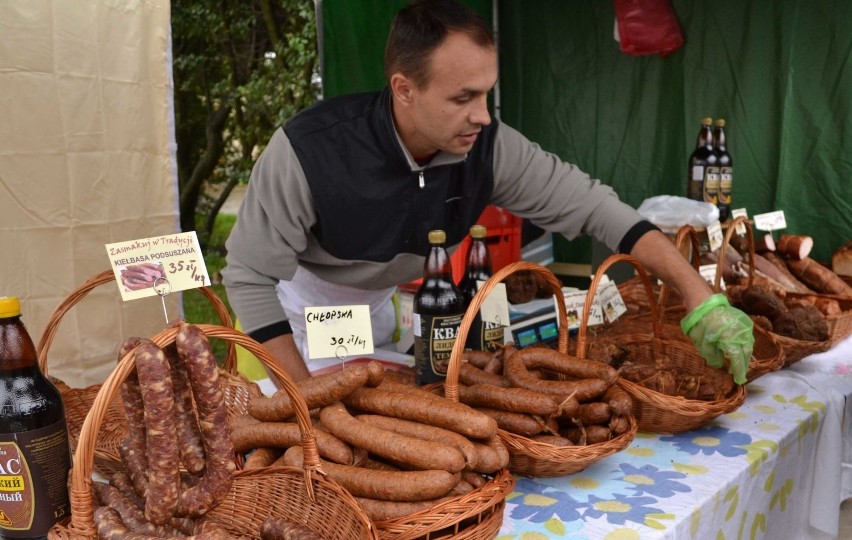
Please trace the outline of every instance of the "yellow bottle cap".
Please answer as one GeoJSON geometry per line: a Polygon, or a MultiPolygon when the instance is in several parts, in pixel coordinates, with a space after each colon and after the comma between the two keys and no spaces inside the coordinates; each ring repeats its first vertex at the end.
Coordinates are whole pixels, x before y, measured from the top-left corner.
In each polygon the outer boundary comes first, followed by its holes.
{"type": "Polygon", "coordinates": [[[702,119],[702,124],[705,125],[711,125],[713,120],[711,117],[706,117],[702,119]]]}
{"type": "Polygon", "coordinates": [[[428,233],[428,240],[430,244],[441,244],[445,243],[446,239],[446,233],[442,230],[433,230],[428,233]]]}
{"type": "Polygon", "coordinates": [[[21,315],[20,304],[18,297],[0,297],[0,318],[16,317],[21,315]]]}
{"type": "Polygon", "coordinates": [[[715,125],[719,127],[724,127],[726,122],[725,121],[724,119],[718,119],[715,121],[715,125]]]}
{"type": "Polygon", "coordinates": [[[473,238],[485,238],[486,236],[487,230],[485,226],[478,224],[474,224],[470,229],[470,236],[473,238]]]}

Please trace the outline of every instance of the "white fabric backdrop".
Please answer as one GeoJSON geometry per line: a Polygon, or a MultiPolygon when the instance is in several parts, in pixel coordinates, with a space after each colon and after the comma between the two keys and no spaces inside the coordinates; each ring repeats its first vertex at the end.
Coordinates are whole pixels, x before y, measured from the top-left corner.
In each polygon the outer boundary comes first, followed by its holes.
{"type": "MultiPolygon", "coordinates": [[[[23,320],[37,343],[54,308],[86,279],[109,267],[104,244],[179,232],[172,99],[170,11],[169,0],[28,0],[0,2],[0,250],[0,295],[17,295],[22,299],[23,320]]],[[[49,372],[75,388],[103,381],[113,367],[119,342],[132,335],[149,336],[164,327],[163,306],[158,298],[122,303],[117,287],[112,282],[95,290],[66,315],[48,355],[49,372]]],[[[172,294],[166,302],[171,317],[179,315],[178,296],[172,294]]]]}

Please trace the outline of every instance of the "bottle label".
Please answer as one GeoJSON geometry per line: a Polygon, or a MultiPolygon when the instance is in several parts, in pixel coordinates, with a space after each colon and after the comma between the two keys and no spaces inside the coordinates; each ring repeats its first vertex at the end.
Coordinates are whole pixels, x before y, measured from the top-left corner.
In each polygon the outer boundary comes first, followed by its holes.
{"type": "Polygon", "coordinates": [[[504,326],[496,322],[482,321],[481,317],[477,316],[471,325],[466,342],[466,347],[475,350],[494,352],[504,345],[504,326]]]}
{"type": "Polygon", "coordinates": [[[420,314],[419,318],[420,322],[420,335],[415,334],[415,373],[416,383],[419,385],[442,381],[446,376],[451,354],[464,313],[455,315],[444,316],[420,314]]]}
{"type": "Polygon", "coordinates": [[[68,474],[71,466],[66,423],[64,419],[48,426],[25,432],[0,434],[0,531],[5,538],[27,538],[47,535],[48,530],[59,520],[70,513],[67,484],[68,474]]]}
{"type": "Polygon", "coordinates": [[[731,167],[721,167],[720,172],[720,186],[718,199],[720,204],[725,204],[730,205],[732,200],[731,194],[732,190],[733,168],[731,167]]]}
{"type": "Polygon", "coordinates": [[[719,167],[707,167],[704,185],[704,200],[709,203],[716,204],[718,203],[719,190],[720,186],[720,171],[719,167]]]}

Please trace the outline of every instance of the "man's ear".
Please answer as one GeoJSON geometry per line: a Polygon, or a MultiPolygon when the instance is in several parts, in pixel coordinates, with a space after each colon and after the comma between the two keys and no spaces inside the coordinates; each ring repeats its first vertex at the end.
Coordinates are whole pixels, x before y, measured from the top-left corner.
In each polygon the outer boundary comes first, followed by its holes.
{"type": "Polygon", "coordinates": [[[413,90],[413,83],[411,80],[401,73],[397,72],[391,76],[389,85],[395,99],[405,105],[411,102],[413,90]]]}

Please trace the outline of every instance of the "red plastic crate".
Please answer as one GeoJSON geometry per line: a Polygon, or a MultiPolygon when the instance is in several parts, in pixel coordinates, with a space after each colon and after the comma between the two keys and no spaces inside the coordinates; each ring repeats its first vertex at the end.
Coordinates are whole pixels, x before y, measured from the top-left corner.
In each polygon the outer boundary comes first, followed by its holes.
{"type": "MultiPolygon", "coordinates": [[[[494,206],[487,206],[476,223],[486,226],[487,231],[485,240],[488,246],[492,260],[492,266],[494,272],[513,262],[519,261],[521,253],[521,228],[522,220],[505,210],[494,206]]],[[[464,273],[467,250],[471,240],[468,233],[462,241],[457,249],[450,257],[453,270],[453,277],[456,283],[460,281],[464,273]]],[[[416,287],[422,282],[422,278],[409,283],[416,287]]]]}

